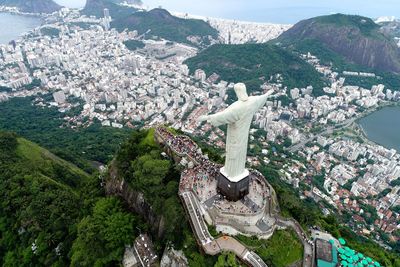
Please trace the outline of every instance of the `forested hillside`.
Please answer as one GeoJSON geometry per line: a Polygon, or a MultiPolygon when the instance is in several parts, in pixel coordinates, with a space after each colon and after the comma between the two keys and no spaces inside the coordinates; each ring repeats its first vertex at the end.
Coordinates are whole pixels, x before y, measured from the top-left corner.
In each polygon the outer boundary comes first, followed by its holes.
{"type": "Polygon", "coordinates": [[[120,200],[113,198],[106,198],[99,185],[98,176],[90,176],[75,166],[63,160],[46,150],[12,133],[0,132],[0,254],[0,266],[97,266],[116,265],[121,261],[125,245],[132,243],[137,231],[136,227],[140,226],[137,217],[125,211],[120,200]]]}
{"type": "Polygon", "coordinates": [[[120,31],[127,29],[131,31],[136,30],[140,34],[148,33],[148,36],[157,36],[172,41],[197,45],[202,44],[208,45],[211,39],[218,39],[218,31],[209,25],[210,24],[202,20],[194,19],[184,19],[173,16],[166,10],[157,8],[146,12],[137,12],[126,17],[119,18],[112,22],[111,26],[120,31]],[[193,39],[189,38],[191,37],[196,37],[193,39]]]}
{"type": "Polygon", "coordinates": [[[187,60],[186,63],[189,67],[192,74],[197,69],[203,69],[208,76],[214,73],[220,75],[221,79],[231,82],[245,82],[249,89],[254,90],[258,90],[260,85],[269,80],[272,75],[281,74],[283,78],[283,84],[291,88],[298,87],[305,87],[309,85],[313,86],[317,94],[322,92],[325,82],[322,76],[312,66],[293,54],[275,45],[265,44],[245,44],[241,45],[214,45],[201,52],[196,56],[187,60]]]}
{"type": "Polygon", "coordinates": [[[73,163],[88,172],[93,172],[98,164],[107,164],[113,157],[121,144],[129,135],[129,129],[119,129],[108,127],[101,127],[100,123],[96,123],[88,128],[82,128],[72,129],[65,125],[64,117],[79,114],[80,110],[76,109],[66,113],[61,113],[55,108],[45,108],[33,105],[32,104],[33,98],[14,98],[0,104],[0,130],[12,131],[44,147],[60,157],[73,163]]]}

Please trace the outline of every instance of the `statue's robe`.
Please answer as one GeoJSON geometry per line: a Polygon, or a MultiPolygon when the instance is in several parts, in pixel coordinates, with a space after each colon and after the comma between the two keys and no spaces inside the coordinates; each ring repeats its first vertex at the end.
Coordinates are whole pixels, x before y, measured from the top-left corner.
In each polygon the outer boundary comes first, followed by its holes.
{"type": "Polygon", "coordinates": [[[216,114],[209,116],[208,120],[212,125],[217,126],[228,124],[226,144],[226,153],[225,164],[222,171],[227,174],[228,179],[236,180],[235,178],[242,176],[246,171],[245,167],[250,126],[254,115],[266,102],[268,96],[264,95],[261,96],[250,96],[247,101],[243,101],[239,100],[232,104],[225,110],[216,114]]]}

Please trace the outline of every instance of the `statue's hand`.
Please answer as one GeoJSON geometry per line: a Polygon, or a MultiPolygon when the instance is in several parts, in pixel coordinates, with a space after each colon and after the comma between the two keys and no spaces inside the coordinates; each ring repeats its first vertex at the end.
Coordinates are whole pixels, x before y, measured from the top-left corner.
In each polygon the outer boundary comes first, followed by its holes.
{"type": "Polygon", "coordinates": [[[197,118],[198,123],[199,122],[207,121],[208,120],[208,116],[207,115],[203,115],[197,118]]]}
{"type": "Polygon", "coordinates": [[[263,95],[266,97],[268,97],[274,93],[274,90],[269,90],[268,92],[263,95]]]}

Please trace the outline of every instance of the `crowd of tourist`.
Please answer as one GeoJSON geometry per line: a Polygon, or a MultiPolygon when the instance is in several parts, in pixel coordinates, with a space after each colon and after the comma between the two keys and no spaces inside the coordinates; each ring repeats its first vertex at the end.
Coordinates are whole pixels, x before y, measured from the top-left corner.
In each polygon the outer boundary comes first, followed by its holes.
{"type": "Polygon", "coordinates": [[[160,134],[169,147],[173,150],[180,155],[186,155],[194,161],[199,166],[204,170],[211,176],[216,177],[219,173],[220,166],[212,162],[202,153],[200,148],[198,147],[196,143],[191,140],[188,136],[180,135],[174,135],[164,127],[160,127],[156,129],[159,135],[160,134]]]}

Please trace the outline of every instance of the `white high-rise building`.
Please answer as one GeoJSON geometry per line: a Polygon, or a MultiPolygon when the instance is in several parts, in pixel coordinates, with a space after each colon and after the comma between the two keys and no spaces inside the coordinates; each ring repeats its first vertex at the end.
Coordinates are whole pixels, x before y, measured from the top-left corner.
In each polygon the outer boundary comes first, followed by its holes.
{"type": "Polygon", "coordinates": [[[105,8],[104,11],[104,17],[103,22],[105,30],[108,31],[110,29],[111,17],[109,11],[109,9],[105,8]]]}
{"type": "Polygon", "coordinates": [[[206,79],[206,74],[203,70],[199,69],[198,68],[195,72],[195,76],[194,74],[196,80],[201,80],[199,81],[204,82],[206,79]]]}

